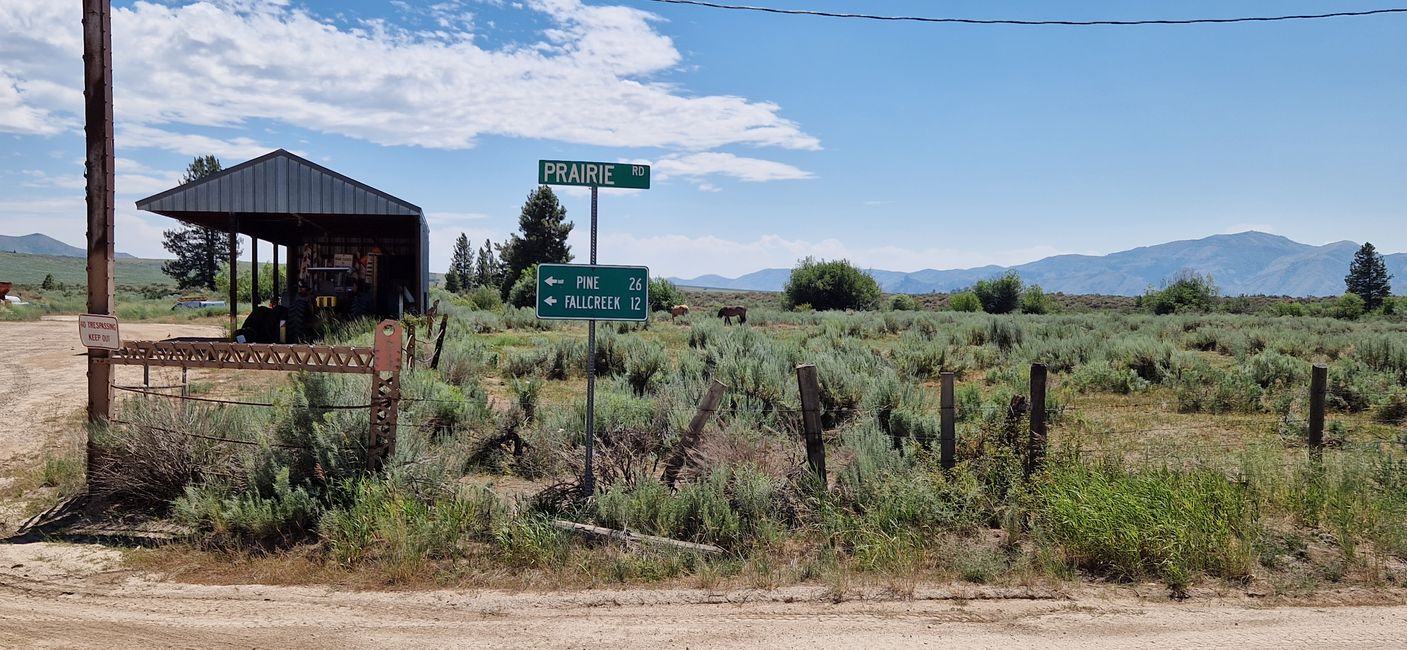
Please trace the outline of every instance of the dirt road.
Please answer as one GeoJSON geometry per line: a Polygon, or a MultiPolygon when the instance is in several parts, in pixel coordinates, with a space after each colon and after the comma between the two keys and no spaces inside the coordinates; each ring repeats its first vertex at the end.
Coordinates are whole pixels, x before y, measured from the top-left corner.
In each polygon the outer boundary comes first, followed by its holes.
{"type": "Polygon", "coordinates": [[[120,554],[107,548],[72,545],[0,545],[0,647],[124,648],[128,647],[297,648],[651,648],[867,648],[957,647],[970,648],[1232,648],[1400,648],[1407,644],[1407,608],[1388,606],[1259,607],[1247,600],[1198,599],[1179,604],[1160,599],[1141,602],[1126,589],[1077,599],[977,600],[1002,592],[978,587],[921,588],[913,601],[830,601],[819,586],[723,594],[689,590],[642,590],[541,594],[508,594],[497,592],[342,592],[321,588],[249,586],[200,586],[154,582],[119,569],[120,554]]]}
{"type": "MultiPolygon", "coordinates": [[[[70,315],[31,322],[0,322],[0,489],[9,485],[18,474],[39,464],[45,450],[81,439],[82,417],[86,396],[86,359],[78,339],[76,317],[70,315]]],[[[178,336],[218,336],[222,331],[219,327],[185,324],[130,323],[121,325],[121,335],[126,339],[160,339],[178,336]]],[[[142,370],[138,367],[117,367],[117,383],[121,385],[141,384],[142,370]]],[[[172,384],[179,380],[179,369],[152,369],[153,385],[172,384]]],[[[16,504],[0,504],[0,534],[9,530],[3,522],[18,524],[16,504]]],[[[192,380],[203,376],[193,372],[192,380]]]]}

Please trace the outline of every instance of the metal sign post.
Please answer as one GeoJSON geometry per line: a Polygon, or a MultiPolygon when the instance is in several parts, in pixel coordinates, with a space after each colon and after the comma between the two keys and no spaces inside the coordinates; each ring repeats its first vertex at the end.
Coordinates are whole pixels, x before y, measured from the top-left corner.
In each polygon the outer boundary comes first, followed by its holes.
{"type": "MultiPolygon", "coordinates": [[[[594,402],[596,367],[596,320],[591,318],[588,323],[587,388],[585,426],[585,463],[582,489],[586,497],[594,496],[594,439],[595,435],[594,420],[594,402]]],[[[590,265],[597,265],[598,199],[599,188],[592,185],[591,190],[590,265]]]]}
{"type": "Polygon", "coordinates": [[[583,492],[588,497],[594,494],[594,403],[596,368],[596,323],[597,319],[643,321],[648,319],[648,270],[641,267],[597,267],[598,202],[599,187],[650,189],[650,166],[613,163],[539,160],[539,183],[546,185],[589,186],[591,190],[590,265],[585,271],[572,274],[568,285],[568,270],[583,268],[566,265],[540,265],[537,287],[537,317],[545,319],[584,319],[588,321],[587,386],[585,428],[585,464],[582,481],[583,492]],[[618,288],[620,278],[624,279],[626,289],[613,295],[604,294],[603,287],[618,288]],[[555,295],[568,290],[581,290],[569,297],[555,295]],[[624,275],[611,269],[633,269],[624,275]],[[630,290],[632,279],[640,282],[638,287],[630,290]]]}

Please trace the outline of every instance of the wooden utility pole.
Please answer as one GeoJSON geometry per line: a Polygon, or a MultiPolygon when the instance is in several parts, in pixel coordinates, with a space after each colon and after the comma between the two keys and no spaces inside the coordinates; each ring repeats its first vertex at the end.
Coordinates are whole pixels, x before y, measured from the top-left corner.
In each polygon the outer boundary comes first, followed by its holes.
{"type": "Polygon", "coordinates": [[[801,401],[804,433],[808,464],[818,477],[822,491],[827,490],[828,482],[825,461],[825,452],[822,434],[822,418],[820,392],[817,370],[814,364],[802,364],[795,367],[801,401]]]}
{"type": "MultiPolygon", "coordinates": [[[[114,163],[111,56],[110,0],[83,0],[83,45],[86,153],[87,255],[87,312],[91,314],[113,315],[114,225],[114,163]]],[[[105,421],[111,414],[113,367],[103,362],[108,355],[108,351],[91,349],[88,353],[88,413],[90,421],[105,421]]],[[[95,464],[95,449],[90,435],[87,445],[87,459],[90,470],[95,464]]]]}
{"type": "Polygon", "coordinates": [[[945,469],[951,469],[955,464],[955,403],[954,390],[955,374],[951,372],[943,372],[940,376],[941,383],[940,396],[940,456],[941,466],[945,469]]]}

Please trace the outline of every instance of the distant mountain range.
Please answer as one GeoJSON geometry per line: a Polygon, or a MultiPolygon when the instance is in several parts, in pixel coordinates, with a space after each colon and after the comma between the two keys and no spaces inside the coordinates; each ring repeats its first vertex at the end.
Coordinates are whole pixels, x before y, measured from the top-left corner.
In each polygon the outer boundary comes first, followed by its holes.
{"type": "MultiPolygon", "coordinates": [[[[46,235],[35,233],[23,236],[12,236],[0,235],[0,252],[21,253],[26,254],[71,257],[87,257],[87,250],[69,245],[46,235]]],[[[135,259],[134,255],[118,252],[115,257],[120,258],[135,259]]]]}
{"type": "MultiPolygon", "coordinates": [[[[983,279],[995,277],[1009,269],[1018,272],[1024,282],[1038,284],[1047,291],[1070,294],[1139,295],[1184,269],[1211,274],[1224,295],[1332,296],[1344,293],[1344,277],[1359,243],[1343,241],[1317,246],[1299,243],[1282,236],[1252,231],[1160,244],[1100,256],[1078,255],[1059,255],[1012,267],[992,266],[955,270],[927,269],[908,273],[873,269],[869,271],[885,292],[911,294],[960,291],[983,279]]],[[[670,278],[676,285],[738,290],[781,291],[789,276],[790,269],[766,269],[735,278],[707,275],[689,279],[670,278]]],[[[1384,255],[1397,294],[1407,292],[1407,253],[1384,255]]]]}

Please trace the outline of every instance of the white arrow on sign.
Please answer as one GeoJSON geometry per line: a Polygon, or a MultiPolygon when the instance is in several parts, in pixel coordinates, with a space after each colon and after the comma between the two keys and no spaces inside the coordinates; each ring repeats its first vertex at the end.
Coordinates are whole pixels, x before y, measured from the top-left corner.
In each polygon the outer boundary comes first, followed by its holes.
{"type": "Polygon", "coordinates": [[[562,284],[564,284],[564,281],[550,276],[543,281],[548,285],[551,286],[562,284]]]}
{"type": "Polygon", "coordinates": [[[543,302],[551,307],[557,303],[557,299],[554,297],[549,297],[543,300],[543,302]]]}

